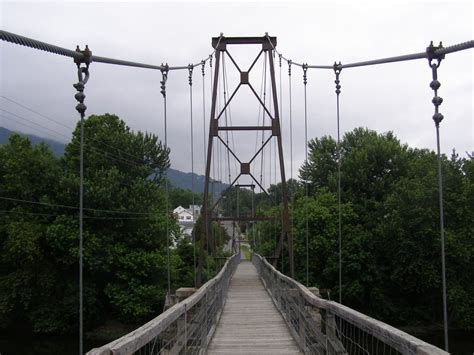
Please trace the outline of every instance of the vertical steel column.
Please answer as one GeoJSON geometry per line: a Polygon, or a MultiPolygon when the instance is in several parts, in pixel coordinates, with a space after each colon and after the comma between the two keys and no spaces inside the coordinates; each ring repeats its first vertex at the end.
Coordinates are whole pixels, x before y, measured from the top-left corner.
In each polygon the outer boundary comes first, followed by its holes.
{"type": "MultiPolygon", "coordinates": [[[[282,234],[280,238],[280,244],[282,247],[285,236],[287,238],[290,270],[290,276],[294,279],[294,266],[293,245],[293,241],[290,229],[289,222],[288,199],[288,195],[284,165],[283,148],[281,133],[280,118],[275,77],[275,72],[273,56],[269,54],[270,74],[274,107],[274,124],[277,130],[277,139],[280,170],[281,178],[282,200],[283,205],[282,222],[282,234]]],[[[280,251],[276,257],[279,257],[280,251]]]]}
{"type": "MultiPolygon", "coordinates": [[[[211,110],[209,129],[208,147],[206,167],[203,203],[203,211],[202,215],[204,219],[203,224],[204,229],[202,234],[200,237],[200,251],[197,278],[197,286],[202,286],[202,276],[204,257],[204,252],[205,242],[209,240],[209,236],[210,230],[209,230],[211,218],[209,208],[209,184],[212,155],[213,139],[214,139],[213,130],[216,112],[217,94],[218,81],[219,77],[220,58],[222,54],[222,49],[219,49],[219,43],[216,49],[216,54],[215,70],[213,88],[211,110]]],[[[215,250],[213,247],[213,255],[215,254],[215,250]]]]}

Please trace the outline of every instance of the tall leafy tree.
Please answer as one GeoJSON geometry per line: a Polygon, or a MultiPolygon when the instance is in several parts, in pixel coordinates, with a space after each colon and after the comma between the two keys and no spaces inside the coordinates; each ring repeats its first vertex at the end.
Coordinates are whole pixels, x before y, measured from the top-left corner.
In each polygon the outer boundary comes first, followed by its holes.
{"type": "MultiPolygon", "coordinates": [[[[432,151],[412,149],[400,143],[392,133],[379,134],[368,129],[358,128],[344,136],[341,145],[341,178],[343,209],[343,299],[345,303],[390,322],[405,323],[416,321],[434,322],[441,319],[441,274],[439,228],[439,208],[436,163],[436,156],[432,151]]],[[[465,328],[472,327],[474,308],[472,300],[474,279],[472,274],[462,271],[474,269],[472,232],[473,226],[472,160],[461,159],[454,152],[450,159],[443,156],[442,161],[446,226],[446,245],[449,311],[454,323],[465,328]]],[[[308,162],[300,169],[300,177],[309,182],[310,198],[307,202],[298,194],[294,206],[294,230],[296,259],[300,261],[305,252],[305,202],[309,211],[310,255],[318,255],[318,259],[312,259],[311,268],[318,264],[319,268],[311,274],[311,283],[337,290],[338,279],[334,269],[336,254],[326,256],[331,251],[323,246],[328,224],[315,224],[314,219],[337,221],[337,215],[327,213],[333,204],[327,194],[337,195],[337,145],[332,137],[322,137],[309,141],[310,154],[308,162]]],[[[304,265],[297,263],[297,275],[301,279],[304,265]]],[[[333,231],[332,242],[327,245],[337,244],[337,231],[333,231]]]]}
{"type": "MultiPolygon", "coordinates": [[[[174,224],[169,213],[166,209],[163,191],[160,186],[165,171],[169,165],[168,153],[159,141],[157,136],[132,131],[115,115],[106,114],[101,116],[91,116],[85,121],[84,130],[85,141],[84,160],[84,203],[86,210],[84,243],[85,279],[91,290],[101,290],[96,297],[96,303],[102,307],[106,306],[119,318],[126,321],[137,321],[156,313],[160,309],[167,283],[167,264],[166,249],[168,245],[166,233],[166,219],[168,219],[168,232],[172,231],[174,224]]],[[[62,162],[65,169],[65,175],[61,182],[62,188],[61,199],[72,204],[77,201],[79,160],[80,131],[78,126],[73,133],[72,141],[66,148],[62,162]]],[[[63,220],[56,235],[64,235],[63,220]]],[[[76,216],[66,216],[72,224],[76,216]]],[[[70,241],[74,240],[74,229],[71,229],[70,241]]],[[[93,313],[94,309],[86,309],[86,313],[93,313]]],[[[177,261],[173,260],[171,264],[175,265],[177,261]]]]}
{"type": "MultiPolygon", "coordinates": [[[[166,208],[162,184],[165,170],[169,167],[168,153],[155,135],[132,132],[117,116],[106,114],[101,116],[91,116],[85,121],[84,182],[85,189],[84,248],[84,290],[86,327],[90,327],[103,320],[105,314],[130,322],[142,321],[159,313],[162,308],[167,281],[167,228],[170,236],[177,236],[178,232],[172,216],[166,208]]],[[[13,135],[7,145],[0,147],[0,185],[2,218],[0,225],[0,317],[4,326],[19,324],[30,327],[37,332],[63,332],[76,328],[78,317],[78,205],[80,131],[78,125],[61,161],[58,161],[44,145],[33,147],[27,139],[13,135]]],[[[178,287],[181,255],[172,250],[170,268],[174,288],[178,287]]]]}
{"type": "Polygon", "coordinates": [[[0,146],[0,208],[1,212],[0,233],[0,321],[1,327],[12,327],[30,325],[33,330],[46,332],[57,330],[58,323],[70,321],[71,296],[74,292],[74,287],[61,285],[56,282],[61,276],[54,263],[48,243],[48,225],[57,218],[58,209],[50,205],[56,202],[54,196],[59,191],[60,164],[44,144],[33,146],[28,139],[17,135],[11,135],[8,144],[0,146]],[[26,201],[35,201],[39,204],[31,204],[26,201]],[[55,304],[55,308],[48,307],[51,303],[55,304]]]}

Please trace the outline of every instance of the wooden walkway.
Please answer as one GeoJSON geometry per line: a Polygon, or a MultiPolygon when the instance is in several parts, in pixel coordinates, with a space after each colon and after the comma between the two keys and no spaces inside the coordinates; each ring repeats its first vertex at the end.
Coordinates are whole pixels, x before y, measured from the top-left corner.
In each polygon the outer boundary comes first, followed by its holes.
{"type": "Polygon", "coordinates": [[[256,269],[250,261],[242,260],[231,280],[226,303],[215,333],[209,346],[207,354],[288,354],[301,354],[296,343],[292,337],[281,315],[273,303],[258,276],[256,269]]]}

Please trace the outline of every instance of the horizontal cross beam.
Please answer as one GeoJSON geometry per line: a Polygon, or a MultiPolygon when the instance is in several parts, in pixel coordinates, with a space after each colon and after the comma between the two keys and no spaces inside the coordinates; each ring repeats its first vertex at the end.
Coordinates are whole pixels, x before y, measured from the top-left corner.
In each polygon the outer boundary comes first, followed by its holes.
{"type": "Polygon", "coordinates": [[[226,37],[223,36],[219,37],[212,37],[212,47],[219,50],[225,50],[226,45],[230,45],[253,44],[262,44],[264,47],[264,49],[272,49],[276,47],[277,43],[277,38],[268,36],[256,37],[226,37]]]}

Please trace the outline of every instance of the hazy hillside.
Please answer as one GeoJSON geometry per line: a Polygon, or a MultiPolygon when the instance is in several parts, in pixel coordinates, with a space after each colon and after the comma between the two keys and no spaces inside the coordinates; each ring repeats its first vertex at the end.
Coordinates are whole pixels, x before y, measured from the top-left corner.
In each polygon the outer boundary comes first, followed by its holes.
{"type": "MultiPolygon", "coordinates": [[[[168,171],[168,176],[171,183],[174,187],[178,187],[184,189],[192,190],[192,173],[188,172],[188,173],[177,170],[170,168],[168,171]]],[[[194,191],[198,193],[204,192],[204,187],[205,175],[200,175],[194,174],[195,178],[194,179],[194,191]]],[[[228,186],[230,185],[219,182],[214,182],[214,188],[217,194],[228,186]]]]}
{"type": "MultiPolygon", "coordinates": [[[[168,173],[168,177],[173,187],[192,190],[192,174],[169,168],[168,173]]],[[[29,134],[25,134],[20,132],[15,132],[29,138],[33,144],[38,144],[42,142],[46,143],[54,153],[55,155],[60,156],[64,154],[65,144],[45,138],[29,134]]],[[[194,182],[195,186],[195,192],[203,192],[204,188],[204,184],[205,176],[194,174],[195,176],[194,182]]],[[[0,127],[0,144],[4,144],[8,141],[9,135],[16,133],[3,127],[0,127]]],[[[216,191],[220,191],[226,188],[228,185],[215,182],[214,186],[216,191]]]]}
{"type": "Polygon", "coordinates": [[[59,156],[64,154],[65,144],[46,138],[20,132],[14,132],[3,127],[0,127],[0,144],[4,144],[8,142],[9,137],[14,133],[16,133],[29,138],[31,142],[35,145],[43,142],[48,145],[55,155],[59,156]]]}

